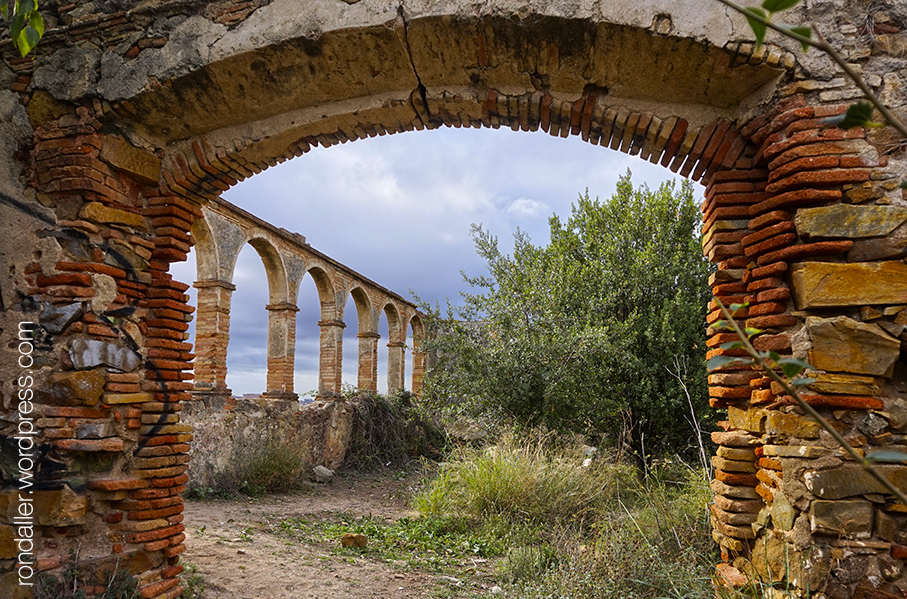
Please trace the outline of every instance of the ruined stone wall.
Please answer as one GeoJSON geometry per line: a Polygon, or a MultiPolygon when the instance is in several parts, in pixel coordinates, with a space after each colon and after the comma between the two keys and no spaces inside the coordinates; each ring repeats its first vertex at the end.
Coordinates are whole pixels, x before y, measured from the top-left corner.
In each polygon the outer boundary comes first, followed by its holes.
{"type": "MultiPolygon", "coordinates": [[[[749,303],[737,316],[739,324],[764,330],[755,340],[755,347],[810,361],[815,381],[800,392],[864,456],[880,450],[907,450],[907,371],[903,349],[907,336],[907,204],[901,184],[907,174],[903,151],[890,132],[840,131],[827,122],[862,94],[839,73],[805,64],[795,80],[780,89],[777,106],[739,129],[750,144],[751,161],[737,164],[749,168],[718,173],[706,189],[704,250],[719,268],[712,278],[713,293],[725,303],[749,303]]],[[[713,458],[715,502],[711,507],[714,537],[723,550],[719,578],[741,585],[746,579],[786,585],[792,594],[832,597],[897,597],[907,590],[903,559],[907,558],[907,509],[857,464],[770,379],[745,367],[728,367],[709,375],[711,405],[729,410],[721,432],[711,434],[719,449],[713,458]]],[[[865,78],[903,118],[905,105],[902,52],[891,49],[902,37],[906,14],[890,5],[857,27],[841,18],[838,41],[848,59],[862,68],[865,78]]],[[[722,350],[718,346],[734,338],[725,331],[710,329],[709,355],[741,355],[741,350],[722,350]]],[[[897,486],[905,489],[906,466],[890,465],[880,467],[897,486]]],[[[713,301],[709,323],[723,319],[713,301]]]]}
{"type": "MultiPolygon", "coordinates": [[[[907,171],[903,150],[889,130],[840,132],[822,119],[838,114],[860,93],[826,59],[781,40],[756,49],[745,21],[704,0],[570,3],[491,0],[476,3],[366,0],[355,2],[103,2],[46,2],[48,30],[34,60],[17,58],[8,42],[0,44],[0,369],[2,480],[0,495],[0,591],[23,597],[13,521],[24,510],[34,519],[34,570],[59,575],[72,549],[85,572],[89,593],[99,590],[114,566],[137,574],[143,598],[176,597],[184,537],[181,494],[185,489],[192,431],[180,417],[192,386],[186,284],[168,275],[170,262],[185,260],[203,207],[232,185],[283,160],[326,146],[384,134],[449,126],[503,127],[579,138],[660,164],[706,185],[704,251],[719,266],[711,284],[717,298],[751,303],[740,322],[765,329],[756,346],[807,358],[821,370],[805,395],[862,451],[905,446],[905,200],[898,183],[907,171]],[[35,427],[34,463],[21,462],[16,440],[28,421],[35,427]],[[34,466],[34,495],[22,500],[23,466],[34,466]]],[[[719,571],[728,581],[787,579],[777,586],[834,597],[889,597],[902,595],[907,508],[864,479],[826,436],[758,373],[728,367],[710,376],[711,403],[729,415],[716,435],[713,534],[723,550],[719,571]]],[[[900,3],[814,0],[790,18],[816,23],[891,107],[905,107],[904,13],[900,3]]],[[[335,350],[339,319],[324,319],[323,356],[335,350]]],[[[710,356],[724,352],[725,332],[710,330],[710,356]]],[[[905,466],[888,466],[894,480],[902,480],[905,466]]]]}
{"type": "Polygon", "coordinates": [[[291,400],[255,399],[238,399],[228,400],[215,396],[187,403],[182,420],[193,427],[195,433],[191,449],[188,489],[216,488],[222,476],[246,457],[262,451],[267,444],[273,447],[288,445],[298,450],[303,457],[301,476],[308,479],[314,466],[321,465],[334,470],[342,464],[348,448],[352,428],[353,410],[346,401],[327,400],[303,405],[291,400]]]}

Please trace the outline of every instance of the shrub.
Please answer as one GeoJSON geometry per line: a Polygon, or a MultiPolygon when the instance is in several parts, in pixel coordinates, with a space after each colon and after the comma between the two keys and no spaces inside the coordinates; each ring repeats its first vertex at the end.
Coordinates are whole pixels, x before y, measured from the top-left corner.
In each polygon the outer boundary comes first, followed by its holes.
{"type": "Polygon", "coordinates": [[[604,455],[583,468],[583,447],[579,441],[558,439],[548,435],[536,435],[528,441],[518,442],[511,436],[489,449],[458,449],[439,467],[438,474],[415,499],[415,506],[427,517],[458,517],[471,522],[478,531],[494,527],[496,537],[507,538],[508,552],[500,567],[500,581],[508,587],[507,596],[522,599],[628,599],[648,597],[712,598],[716,595],[711,579],[716,558],[709,533],[706,505],[712,497],[703,472],[666,462],[644,480],[639,469],[604,455]]]}
{"type": "Polygon", "coordinates": [[[634,189],[628,175],[620,179],[615,195],[604,201],[581,195],[567,220],[552,216],[548,245],[536,245],[519,229],[515,234],[512,255],[505,254],[494,235],[477,225],[472,229],[477,252],[485,261],[489,275],[464,278],[473,291],[462,293],[462,307],[449,307],[443,318],[440,309],[422,304],[432,334],[422,348],[433,356],[424,394],[427,402],[437,409],[515,420],[526,426],[545,426],[563,431],[606,433],[614,443],[625,443],[641,458],[649,453],[688,451],[692,430],[677,423],[678,414],[690,414],[691,405],[697,421],[715,417],[709,407],[705,373],[681,377],[677,364],[689,364],[691,373],[704,361],[708,280],[712,267],[703,256],[699,236],[701,221],[690,184],[664,184],[654,191],[645,186],[634,189]]]}
{"type": "Polygon", "coordinates": [[[265,434],[252,450],[235,451],[236,459],[228,468],[216,475],[213,488],[194,488],[191,495],[203,499],[210,495],[217,496],[228,496],[240,493],[255,496],[288,491],[298,487],[305,478],[303,471],[306,465],[306,455],[304,449],[290,439],[283,438],[276,433],[265,434]]]}
{"type": "Polygon", "coordinates": [[[353,426],[350,444],[344,462],[344,467],[355,470],[369,469],[394,464],[400,464],[420,456],[437,456],[439,451],[446,443],[443,432],[421,413],[415,404],[411,392],[401,391],[389,397],[380,394],[360,393],[348,398],[353,410],[353,426]]]}
{"type": "Polygon", "coordinates": [[[514,521],[529,523],[573,523],[594,520],[609,498],[619,495],[622,488],[635,490],[638,486],[635,471],[632,467],[599,459],[586,469],[582,465],[584,457],[580,445],[557,448],[551,436],[542,435],[522,445],[509,436],[497,445],[482,449],[461,448],[454,451],[449,460],[441,465],[438,475],[415,499],[416,507],[425,514],[440,515],[445,513],[460,514],[479,520],[489,517],[503,516],[514,521]]]}

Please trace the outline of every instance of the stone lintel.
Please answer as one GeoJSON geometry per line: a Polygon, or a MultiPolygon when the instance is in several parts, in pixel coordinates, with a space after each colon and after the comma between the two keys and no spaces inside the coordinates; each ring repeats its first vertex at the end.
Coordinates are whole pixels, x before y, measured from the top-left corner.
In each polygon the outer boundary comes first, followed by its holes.
{"type": "Polygon", "coordinates": [[[368,331],[366,332],[358,333],[357,336],[359,338],[380,338],[381,336],[379,333],[375,332],[368,331]]]}

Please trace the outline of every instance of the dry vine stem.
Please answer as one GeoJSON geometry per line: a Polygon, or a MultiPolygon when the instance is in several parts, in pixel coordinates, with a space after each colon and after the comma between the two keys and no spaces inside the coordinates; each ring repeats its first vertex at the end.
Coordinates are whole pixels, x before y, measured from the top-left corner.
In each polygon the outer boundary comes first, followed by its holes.
{"type": "Polygon", "coordinates": [[[756,350],[734,319],[732,314],[720,299],[716,298],[719,308],[726,319],[725,324],[735,332],[741,341],[745,349],[756,365],[775,381],[796,401],[798,405],[820,424],[839,444],[850,456],[892,493],[905,505],[907,505],[907,496],[873,466],[874,465],[849,444],[843,436],[812,406],[800,397],[799,393],[781,376],[776,372],[773,366],[769,366],[760,352],[756,350]]]}
{"type": "Polygon", "coordinates": [[[775,24],[768,19],[764,18],[729,0],[717,0],[750,19],[754,20],[779,33],[803,44],[816,48],[829,56],[861,90],[872,104],[882,115],[888,124],[892,126],[907,139],[907,128],[884,104],[871,89],[862,78],[845,60],[812,23],[809,27],[819,39],[815,40],[811,38],[797,33],[783,26],[775,24]]]}

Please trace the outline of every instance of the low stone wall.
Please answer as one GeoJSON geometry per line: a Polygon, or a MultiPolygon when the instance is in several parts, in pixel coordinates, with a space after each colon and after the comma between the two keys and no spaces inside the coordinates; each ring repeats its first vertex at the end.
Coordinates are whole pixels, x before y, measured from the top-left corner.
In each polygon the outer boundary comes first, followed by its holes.
{"type": "Polygon", "coordinates": [[[193,426],[194,438],[190,453],[189,489],[214,487],[218,476],[227,470],[239,457],[255,451],[265,442],[274,443],[286,442],[301,447],[306,458],[305,472],[320,464],[333,469],[342,463],[348,449],[352,427],[353,411],[347,402],[340,400],[318,401],[302,406],[295,400],[251,399],[237,399],[220,396],[206,396],[184,404],[183,421],[193,426]]]}

